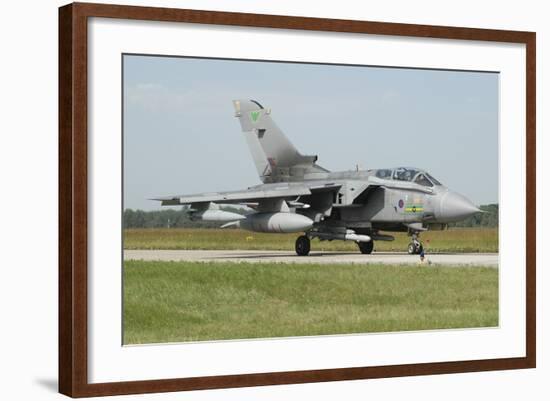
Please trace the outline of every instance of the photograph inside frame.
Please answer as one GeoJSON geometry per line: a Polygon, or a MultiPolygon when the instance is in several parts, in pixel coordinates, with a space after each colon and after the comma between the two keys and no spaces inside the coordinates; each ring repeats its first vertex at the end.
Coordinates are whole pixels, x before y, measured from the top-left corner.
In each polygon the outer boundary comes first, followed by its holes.
{"type": "Polygon", "coordinates": [[[499,74],[495,72],[446,70],[125,54],[122,61],[123,169],[123,345],[142,344],[492,327],[499,326],[499,129],[499,74]]]}

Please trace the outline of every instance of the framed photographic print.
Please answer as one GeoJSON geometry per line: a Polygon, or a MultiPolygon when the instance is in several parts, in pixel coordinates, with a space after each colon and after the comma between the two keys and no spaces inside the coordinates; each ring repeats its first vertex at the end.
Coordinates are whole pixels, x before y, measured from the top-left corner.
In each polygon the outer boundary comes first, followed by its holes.
{"type": "Polygon", "coordinates": [[[535,33],[523,32],[174,9],[73,3],[59,9],[59,391],[74,397],[206,389],[525,368],[536,367],[535,320],[535,33]]]}

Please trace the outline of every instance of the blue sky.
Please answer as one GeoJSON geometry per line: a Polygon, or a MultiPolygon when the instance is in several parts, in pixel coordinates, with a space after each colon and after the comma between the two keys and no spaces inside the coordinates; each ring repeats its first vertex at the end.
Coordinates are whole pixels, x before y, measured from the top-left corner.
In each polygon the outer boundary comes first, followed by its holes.
{"type": "Polygon", "coordinates": [[[446,185],[470,198],[476,205],[498,202],[498,74],[491,73],[328,65],[125,55],[124,60],[124,208],[159,209],[158,203],[146,199],[156,196],[225,190],[242,189],[260,182],[232,106],[232,99],[255,99],[272,110],[272,118],[303,154],[318,154],[318,164],[333,171],[354,169],[357,163],[362,169],[404,166],[424,168],[446,185]]]}

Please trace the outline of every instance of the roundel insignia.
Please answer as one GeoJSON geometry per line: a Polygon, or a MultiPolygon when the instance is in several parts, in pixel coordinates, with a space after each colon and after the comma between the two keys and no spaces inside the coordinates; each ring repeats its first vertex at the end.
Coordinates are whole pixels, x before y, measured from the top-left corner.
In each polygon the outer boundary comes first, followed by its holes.
{"type": "Polygon", "coordinates": [[[404,205],[404,202],[401,198],[398,203],[399,208],[400,208],[402,209],[404,205]]]}

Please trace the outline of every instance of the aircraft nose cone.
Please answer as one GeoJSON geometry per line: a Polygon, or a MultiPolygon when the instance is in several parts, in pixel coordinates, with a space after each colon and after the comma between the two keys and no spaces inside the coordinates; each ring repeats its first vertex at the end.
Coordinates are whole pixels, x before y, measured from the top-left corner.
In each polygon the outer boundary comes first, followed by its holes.
{"type": "Polygon", "coordinates": [[[467,218],[481,211],[478,207],[474,205],[471,201],[462,195],[451,191],[445,194],[441,200],[441,214],[438,219],[446,222],[459,221],[467,218]]]}

